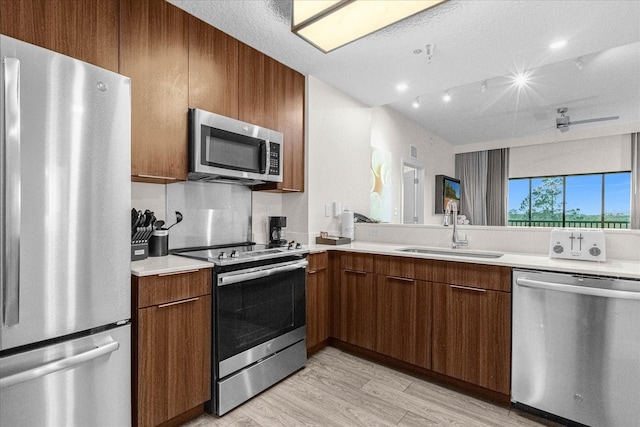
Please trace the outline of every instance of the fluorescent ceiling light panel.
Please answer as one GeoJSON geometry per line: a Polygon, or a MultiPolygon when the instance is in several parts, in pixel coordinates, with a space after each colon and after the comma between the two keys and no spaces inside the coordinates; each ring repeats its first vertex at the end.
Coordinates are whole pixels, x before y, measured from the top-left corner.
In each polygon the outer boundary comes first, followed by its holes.
{"type": "Polygon", "coordinates": [[[319,49],[326,53],[415,14],[441,3],[447,0],[340,0],[334,1],[312,0],[293,0],[292,31],[319,49]]]}

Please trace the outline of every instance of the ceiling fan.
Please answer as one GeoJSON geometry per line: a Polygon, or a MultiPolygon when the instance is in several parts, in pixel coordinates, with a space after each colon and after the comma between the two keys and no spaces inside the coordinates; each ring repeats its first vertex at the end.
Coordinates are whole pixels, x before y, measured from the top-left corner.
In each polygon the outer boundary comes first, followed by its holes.
{"type": "Polygon", "coordinates": [[[595,118],[576,121],[571,121],[569,116],[564,114],[568,112],[568,107],[557,108],[557,111],[560,115],[560,117],[556,118],[556,128],[563,132],[569,131],[569,125],[581,124],[595,122],[619,119],[619,116],[615,116],[595,118]]]}

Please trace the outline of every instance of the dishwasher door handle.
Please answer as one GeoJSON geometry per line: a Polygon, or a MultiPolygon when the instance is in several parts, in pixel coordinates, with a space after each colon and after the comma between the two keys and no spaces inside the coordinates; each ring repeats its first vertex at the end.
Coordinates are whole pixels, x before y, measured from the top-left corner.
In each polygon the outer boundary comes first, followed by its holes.
{"type": "Polygon", "coordinates": [[[526,287],[579,294],[599,297],[625,299],[630,300],[640,300],[640,292],[627,291],[598,288],[547,282],[541,281],[518,277],[516,280],[516,284],[526,287]]]}

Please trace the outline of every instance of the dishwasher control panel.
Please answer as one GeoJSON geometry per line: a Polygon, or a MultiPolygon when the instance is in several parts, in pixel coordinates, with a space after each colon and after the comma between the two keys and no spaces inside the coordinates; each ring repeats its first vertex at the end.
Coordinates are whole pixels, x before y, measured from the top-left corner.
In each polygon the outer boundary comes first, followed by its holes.
{"type": "Polygon", "coordinates": [[[550,237],[549,254],[550,258],[556,258],[580,260],[601,261],[606,261],[605,240],[604,231],[595,229],[562,228],[556,228],[551,231],[550,237]]]}

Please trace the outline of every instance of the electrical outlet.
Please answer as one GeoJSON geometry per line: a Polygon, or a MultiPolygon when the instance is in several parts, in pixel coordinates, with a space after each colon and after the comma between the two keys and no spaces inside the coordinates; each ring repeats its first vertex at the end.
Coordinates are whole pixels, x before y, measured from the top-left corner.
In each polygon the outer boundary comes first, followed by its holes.
{"type": "Polygon", "coordinates": [[[324,211],[325,218],[326,217],[330,217],[332,214],[332,204],[325,204],[324,211]]]}

